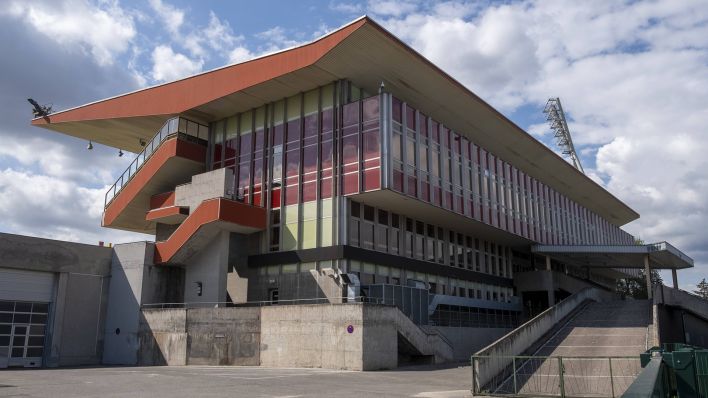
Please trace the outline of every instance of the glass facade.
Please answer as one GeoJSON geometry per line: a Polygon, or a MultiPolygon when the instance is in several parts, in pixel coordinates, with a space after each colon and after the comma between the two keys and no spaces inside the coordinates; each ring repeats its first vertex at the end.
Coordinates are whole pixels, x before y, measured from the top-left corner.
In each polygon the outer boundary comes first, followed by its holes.
{"type": "Polygon", "coordinates": [[[634,244],[632,236],[593,212],[583,207],[463,136],[395,97],[390,97],[391,119],[392,189],[403,194],[543,244],[634,244]]]}
{"type": "MultiPolygon", "coordinates": [[[[397,205],[374,207],[363,203],[357,195],[371,191],[390,190],[536,242],[551,244],[632,244],[634,239],[629,234],[520,170],[459,133],[387,93],[372,96],[342,80],[328,85],[225,118],[212,124],[210,142],[210,167],[214,169],[226,167],[234,172],[234,200],[268,209],[268,227],[260,238],[260,253],[313,249],[344,245],[425,262],[426,272],[348,259],[261,266],[256,272],[258,289],[249,287],[249,298],[255,290],[267,290],[271,280],[288,281],[289,288],[279,292],[281,298],[300,298],[313,288],[306,280],[309,272],[332,268],[358,275],[362,284],[422,285],[429,293],[511,304],[515,299],[509,280],[513,277],[512,252],[510,248],[483,236],[475,236],[418,219],[414,215],[393,211],[397,205]],[[452,278],[450,268],[460,270],[452,278]]],[[[439,322],[472,324],[500,313],[453,305],[436,315],[439,322]]],[[[508,325],[512,316],[498,322],[508,325]]]]}

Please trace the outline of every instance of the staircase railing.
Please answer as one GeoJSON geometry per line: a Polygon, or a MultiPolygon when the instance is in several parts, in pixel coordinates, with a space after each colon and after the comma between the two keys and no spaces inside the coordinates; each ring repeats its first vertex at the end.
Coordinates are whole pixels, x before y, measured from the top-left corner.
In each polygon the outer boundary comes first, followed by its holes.
{"type": "Polygon", "coordinates": [[[110,188],[105,195],[104,207],[105,209],[150,158],[164,141],[171,137],[179,135],[181,138],[199,143],[206,143],[208,139],[208,126],[190,120],[182,117],[175,117],[166,121],[160,129],[150,141],[146,144],[144,148],[110,188]]]}

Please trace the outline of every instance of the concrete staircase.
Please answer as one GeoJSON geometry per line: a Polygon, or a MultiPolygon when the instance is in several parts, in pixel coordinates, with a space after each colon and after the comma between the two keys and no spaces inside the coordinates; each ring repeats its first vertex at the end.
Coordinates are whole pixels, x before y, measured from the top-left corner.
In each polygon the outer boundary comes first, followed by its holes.
{"type": "Polygon", "coordinates": [[[535,355],[540,356],[582,356],[597,357],[620,356],[637,356],[646,350],[649,328],[652,324],[651,303],[646,300],[594,302],[586,306],[555,334],[541,346],[535,355]]]}
{"type": "Polygon", "coordinates": [[[395,321],[396,330],[399,336],[399,351],[401,351],[403,345],[408,352],[414,356],[431,358],[433,363],[441,363],[453,361],[454,356],[452,344],[441,334],[436,331],[430,330],[426,330],[412,322],[404,313],[396,308],[395,321]]]}

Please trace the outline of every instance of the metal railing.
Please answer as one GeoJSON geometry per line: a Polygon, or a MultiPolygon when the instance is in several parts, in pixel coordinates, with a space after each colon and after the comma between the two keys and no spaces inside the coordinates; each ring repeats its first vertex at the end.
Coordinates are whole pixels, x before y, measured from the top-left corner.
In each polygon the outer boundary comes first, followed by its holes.
{"type": "Polygon", "coordinates": [[[506,357],[471,356],[472,374],[472,393],[478,395],[530,397],[619,397],[625,392],[642,370],[639,357],[622,356],[612,357],[515,356],[506,357]],[[478,370],[480,361],[488,362],[496,360],[503,364],[503,370],[482,386],[477,384],[475,374],[478,370]]]}
{"type": "Polygon", "coordinates": [[[106,208],[111,202],[143,166],[149,158],[153,155],[155,151],[166,139],[177,135],[186,140],[205,144],[208,139],[208,126],[192,121],[182,117],[175,117],[166,121],[153,138],[146,144],[144,148],[136,157],[127,168],[105,194],[104,208],[106,208]]]}
{"type": "Polygon", "coordinates": [[[154,303],[142,304],[140,308],[147,309],[166,309],[199,308],[230,307],[258,307],[280,305],[295,305],[318,304],[359,304],[363,303],[392,306],[393,304],[382,299],[374,297],[358,296],[353,298],[349,297],[333,297],[329,298],[325,297],[320,298],[264,300],[265,301],[251,301],[239,303],[230,302],[182,302],[160,303],[154,303]]]}

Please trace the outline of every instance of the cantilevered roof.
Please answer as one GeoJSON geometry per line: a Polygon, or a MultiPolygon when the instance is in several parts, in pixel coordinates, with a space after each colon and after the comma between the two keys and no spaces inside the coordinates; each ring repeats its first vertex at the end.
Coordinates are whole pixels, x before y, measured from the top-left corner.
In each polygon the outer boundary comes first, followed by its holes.
{"type": "Polygon", "coordinates": [[[622,225],[639,218],[637,213],[512,122],[454,79],[368,17],[364,16],[310,43],[237,64],[228,66],[183,79],[91,103],[32,120],[32,124],[77,137],[135,152],[140,152],[139,139],[149,140],[169,117],[180,114],[204,122],[209,122],[341,79],[347,79],[370,92],[377,92],[381,82],[385,82],[385,89],[482,146],[511,164],[600,215],[615,225],[622,225]]]}
{"type": "Polygon", "coordinates": [[[559,261],[573,265],[603,268],[644,268],[644,259],[648,255],[651,269],[678,269],[694,267],[694,260],[666,242],[652,244],[637,245],[532,245],[532,252],[549,256],[559,261]]]}

